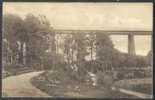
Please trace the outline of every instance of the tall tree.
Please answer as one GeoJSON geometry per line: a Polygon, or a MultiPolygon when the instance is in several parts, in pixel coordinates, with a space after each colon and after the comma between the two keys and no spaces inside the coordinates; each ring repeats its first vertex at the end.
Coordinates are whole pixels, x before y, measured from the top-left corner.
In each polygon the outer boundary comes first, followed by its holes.
{"type": "Polygon", "coordinates": [[[95,46],[96,40],[96,36],[93,32],[92,34],[87,34],[87,45],[90,52],[89,55],[90,53],[90,59],[93,60],[93,56],[95,55],[96,49],[96,44],[95,46]]]}
{"type": "Polygon", "coordinates": [[[96,46],[97,53],[96,56],[97,61],[101,64],[100,67],[100,68],[103,72],[103,70],[108,70],[112,68],[112,60],[113,50],[114,50],[112,42],[109,37],[109,36],[103,33],[97,33],[96,36],[97,41],[96,46]]]}
{"type": "Polygon", "coordinates": [[[75,43],[77,52],[77,62],[81,62],[85,61],[85,57],[87,54],[88,53],[86,49],[86,35],[82,33],[76,33],[78,34],[74,34],[75,43]]]}
{"type": "Polygon", "coordinates": [[[77,79],[82,80],[83,80],[87,73],[87,68],[85,66],[85,60],[86,62],[85,58],[87,54],[88,55],[87,49],[86,46],[86,34],[80,33],[76,33],[78,34],[74,34],[75,44],[74,45],[76,46],[75,50],[77,53],[76,54],[77,62],[76,60],[77,64],[76,64],[78,68],[78,69],[77,73],[79,78],[77,79]]]}
{"type": "Polygon", "coordinates": [[[28,37],[29,37],[26,44],[27,57],[29,61],[26,62],[36,61],[40,61],[40,63],[43,58],[42,57],[46,51],[46,50],[50,49],[48,48],[49,46],[49,44],[47,40],[48,40],[49,36],[48,34],[52,34],[52,28],[51,28],[49,23],[48,22],[38,18],[31,14],[28,14],[24,20],[25,22],[25,26],[27,30],[28,37]]]}
{"type": "Polygon", "coordinates": [[[19,17],[17,15],[7,14],[8,15],[4,15],[3,18],[3,30],[2,28],[3,34],[3,41],[4,39],[7,44],[7,51],[12,53],[9,54],[11,58],[12,59],[11,62],[13,62],[12,60],[15,60],[17,56],[18,57],[19,55],[19,58],[22,51],[20,49],[19,51],[19,46],[18,42],[24,41],[25,37],[26,39],[25,34],[25,32],[23,20],[19,17]]]}
{"type": "Polygon", "coordinates": [[[71,35],[68,36],[68,34],[66,38],[65,37],[64,47],[64,51],[68,65],[70,62],[70,43],[72,42],[71,35]]]}
{"type": "Polygon", "coordinates": [[[54,36],[52,35],[48,35],[53,33],[49,23],[48,22],[45,17],[41,18],[33,16],[35,15],[29,14],[27,15],[25,19],[21,19],[19,16],[11,14],[8,14],[3,16],[3,41],[4,45],[8,45],[6,46],[4,46],[3,50],[6,49],[6,53],[7,52],[11,53],[7,55],[9,59],[13,60],[18,59],[18,63],[23,64],[25,64],[32,61],[33,60],[41,60],[43,55],[49,47],[48,45],[49,43],[48,38],[53,36],[54,39],[54,36]]]}

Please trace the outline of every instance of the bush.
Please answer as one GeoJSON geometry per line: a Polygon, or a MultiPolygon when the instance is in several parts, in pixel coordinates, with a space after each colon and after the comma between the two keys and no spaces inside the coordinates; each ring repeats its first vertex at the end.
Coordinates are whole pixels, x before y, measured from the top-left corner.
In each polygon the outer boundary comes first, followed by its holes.
{"type": "Polygon", "coordinates": [[[44,75],[47,81],[51,82],[52,83],[58,82],[58,81],[62,83],[62,84],[68,82],[70,79],[71,81],[71,73],[69,73],[66,69],[67,66],[64,66],[64,64],[58,64],[60,65],[55,67],[58,67],[49,71],[46,71],[48,72],[44,74],[46,75],[44,75]]]}
{"type": "Polygon", "coordinates": [[[112,72],[108,72],[102,73],[104,72],[98,72],[97,75],[97,82],[99,86],[103,86],[107,88],[110,88],[112,85],[114,80],[112,72]]]}
{"type": "Polygon", "coordinates": [[[5,77],[6,72],[9,76],[14,75],[18,75],[24,73],[29,72],[34,70],[34,66],[27,66],[20,64],[9,64],[11,65],[7,65],[3,66],[3,67],[5,71],[5,73],[3,73],[5,77]]]}

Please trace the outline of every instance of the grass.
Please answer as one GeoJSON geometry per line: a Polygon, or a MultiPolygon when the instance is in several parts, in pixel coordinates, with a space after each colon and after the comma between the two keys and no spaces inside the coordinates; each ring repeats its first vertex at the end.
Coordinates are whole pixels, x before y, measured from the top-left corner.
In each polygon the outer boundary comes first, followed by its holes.
{"type": "MultiPolygon", "coordinates": [[[[49,77],[53,74],[46,72],[38,76],[31,79],[31,83],[36,87],[40,89],[40,90],[45,92],[51,96],[56,97],[71,97],[75,98],[73,97],[84,98],[126,98],[130,97],[132,98],[135,96],[128,95],[121,93],[116,92],[118,91],[111,91],[110,88],[109,88],[102,86],[93,86],[89,84],[81,82],[70,80],[62,81],[55,83],[51,81],[50,81],[46,78],[49,77]]],[[[61,78],[67,77],[65,76],[61,78]]],[[[54,81],[54,78],[53,79],[54,81]]]]}
{"type": "Polygon", "coordinates": [[[153,89],[152,83],[152,79],[150,78],[144,78],[142,79],[134,79],[122,80],[115,83],[115,86],[129,90],[130,90],[143,93],[148,94],[150,94],[151,96],[152,92],[152,87],[153,89]]]}
{"type": "Polygon", "coordinates": [[[7,77],[12,76],[18,75],[30,72],[34,71],[36,70],[30,67],[26,67],[24,66],[15,68],[12,64],[12,66],[10,65],[8,69],[8,67],[4,67],[4,70],[2,72],[2,77],[3,79],[7,77]]]}

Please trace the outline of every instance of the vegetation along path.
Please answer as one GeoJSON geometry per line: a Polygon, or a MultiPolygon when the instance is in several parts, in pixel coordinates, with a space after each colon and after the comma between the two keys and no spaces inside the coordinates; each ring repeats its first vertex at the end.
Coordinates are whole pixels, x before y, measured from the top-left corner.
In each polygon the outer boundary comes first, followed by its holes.
{"type": "Polygon", "coordinates": [[[33,72],[20,75],[8,77],[2,80],[2,88],[3,96],[15,97],[19,96],[17,97],[48,97],[48,94],[45,93],[36,88],[32,85],[30,81],[32,77],[34,77],[42,73],[44,71],[41,71],[37,72],[33,72]]]}

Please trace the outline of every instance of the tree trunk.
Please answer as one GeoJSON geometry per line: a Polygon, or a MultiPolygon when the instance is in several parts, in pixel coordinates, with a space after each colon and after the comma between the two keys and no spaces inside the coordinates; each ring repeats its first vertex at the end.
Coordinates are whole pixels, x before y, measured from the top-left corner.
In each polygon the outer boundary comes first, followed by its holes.
{"type": "Polygon", "coordinates": [[[91,60],[93,60],[93,47],[91,45],[91,60]]]}
{"type": "Polygon", "coordinates": [[[24,43],[23,46],[23,63],[25,66],[26,62],[26,53],[27,55],[26,50],[26,43],[24,43]]]}
{"type": "Polygon", "coordinates": [[[31,60],[31,57],[29,47],[27,42],[26,47],[26,59],[25,57],[26,61],[26,63],[28,66],[31,60]]]}
{"type": "Polygon", "coordinates": [[[23,64],[23,44],[25,43],[21,42],[20,46],[21,44],[20,48],[21,47],[20,49],[19,60],[20,65],[21,64],[23,64]]]}
{"type": "Polygon", "coordinates": [[[72,47],[72,63],[74,59],[74,52],[72,47]]]}
{"type": "Polygon", "coordinates": [[[67,48],[66,56],[67,62],[69,65],[69,50],[67,48]]]}
{"type": "Polygon", "coordinates": [[[13,62],[13,52],[10,52],[10,64],[14,63],[13,62]]]}

